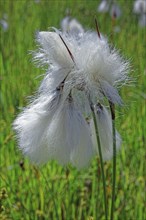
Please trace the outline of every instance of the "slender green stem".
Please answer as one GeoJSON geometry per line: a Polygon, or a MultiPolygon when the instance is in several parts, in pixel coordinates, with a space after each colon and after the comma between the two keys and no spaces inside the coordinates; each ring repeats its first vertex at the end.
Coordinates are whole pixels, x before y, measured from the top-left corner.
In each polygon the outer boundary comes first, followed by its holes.
{"type": "Polygon", "coordinates": [[[115,107],[113,103],[109,103],[110,105],[111,112],[112,118],[112,124],[113,140],[113,178],[112,182],[113,180],[112,187],[112,197],[111,210],[111,214],[110,219],[113,220],[114,220],[114,216],[115,204],[115,196],[116,180],[116,136],[115,121],[115,107]]]}
{"type": "Polygon", "coordinates": [[[94,123],[96,136],[98,147],[99,154],[101,165],[101,170],[103,183],[104,199],[105,215],[105,220],[109,219],[108,218],[107,202],[106,189],[106,183],[104,171],[104,167],[102,155],[100,140],[98,128],[96,117],[96,116],[93,105],[90,101],[90,106],[92,113],[92,115],[94,123]]]}

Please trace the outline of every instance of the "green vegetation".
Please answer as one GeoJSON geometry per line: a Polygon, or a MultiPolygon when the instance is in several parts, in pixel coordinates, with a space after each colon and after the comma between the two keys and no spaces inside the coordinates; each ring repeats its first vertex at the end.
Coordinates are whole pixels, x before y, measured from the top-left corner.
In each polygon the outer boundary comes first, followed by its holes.
{"type": "MultiPolygon", "coordinates": [[[[70,8],[72,16],[77,18],[83,25],[87,29],[95,29],[94,16],[96,15],[98,20],[99,26],[102,33],[108,36],[110,40],[121,52],[126,58],[130,59],[132,70],[130,74],[133,80],[132,85],[122,88],[121,95],[126,105],[116,108],[116,125],[123,138],[123,143],[122,148],[117,157],[117,182],[115,212],[115,220],[146,220],[145,199],[145,191],[144,168],[146,168],[146,129],[145,125],[146,121],[146,61],[146,54],[145,50],[146,36],[146,29],[138,26],[137,18],[132,12],[132,1],[119,0],[119,3],[123,9],[123,13],[121,18],[117,20],[115,25],[120,27],[120,33],[113,32],[112,18],[107,14],[97,14],[96,9],[99,1],[86,0],[78,1],[68,0],[64,1],[50,0],[46,1],[42,0],[38,3],[33,0],[0,0],[0,20],[6,12],[8,19],[9,28],[5,32],[0,26],[0,136],[0,219],[13,220],[61,219],[64,220],[104,220],[104,214],[102,180],[99,162],[99,158],[94,158],[89,168],[79,171],[71,167],[64,168],[60,166],[53,161],[40,168],[33,166],[27,159],[23,157],[17,146],[11,124],[16,116],[27,103],[27,97],[34,94],[43,76],[44,70],[36,68],[31,59],[30,51],[36,49],[34,37],[37,30],[46,30],[52,26],[60,28],[60,20],[64,17],[66,8],[70,8]]],[[[105,163],[106,182],[108,201],[108,209],[110,212],[112,183],[112,161],[105,163]]]]}

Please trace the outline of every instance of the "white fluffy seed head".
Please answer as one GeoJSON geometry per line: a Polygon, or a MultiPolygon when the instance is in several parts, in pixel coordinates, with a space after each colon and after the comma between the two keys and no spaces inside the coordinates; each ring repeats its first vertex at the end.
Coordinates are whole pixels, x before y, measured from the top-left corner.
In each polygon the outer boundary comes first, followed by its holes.
{"type": "MultiPolygon", "coordinates": [[[[107,41],[103,36],[99,37],[97,33],[89,32],[84,33],[78,38],[74,35],[64,34],[57,32],[39,32],[37,40],[40,46],[39,51],[35,54],[34,59],[44,65],[47,64],[49,69],[39,89],[38,96],[17,118],[14,122],[13,126],[19,140],[20,149],[33,161],[39,164],[44,163],[50,159],[55,159],[62,164],[66,164],[71,163],[78,168],[86,167],[95,151],[92,145],[91,134],[87,123],[73,100],[75,96],[73,96],[75,90],[89,94],[95,102],[99,99],[105,96],[113,103],[121,103],[121,99],[116,88],[127,80],[127,75],[128,63],[123,60],[117,51],[110,48],[107,41]]],[[[112,132],[112,123],[110,115],[103,106],[102,111],[97,111],[97,119],[102,148],[102,152],[104,160],[111,159],[113,152],[112,147],[113,143],[112,132]]],[[[95,137],[95,133],[92,121],[91,126],[94,146],[97,146],[95,137]]],[[[119,149],[121,141],[119,134],[116,133],[117,150],[119,149]]],[[[89,110],[86,111],[90,114],[89,110]]],[[[95,148],[98,152],[97,147],[95,148]]]]}
{"type": "Polygon", "coordinates": [[[133,12],[136,14],[141,14],[146,13],[146,0],[135,0],[134,3],[133,8],[133,12]]]}
{"type": "MultiPolygon", "coordinates": [[[[38,35],[38,40],[42,48],[42,58],[46,57],[50,65],[50,70],[44,80],[41,86],[42,91],[44,87],[49,89],[57,86],[61,81],[67,77],[65,81],[67,85],[68,90],[75,88],[83,87],[87,90],[94,93],[98,98],[105,96],[114,103],[121,104],[121,99],[116,88],[127,81],[127,75],[129,67],[127,62],[123,59],[115,49],[111,49],[107,41],[107,39],[102,36],[99,38],[96,32],[84,32],[80,38],[66,34],[61,34],[57,32],[40,32],[38,35]],[[60,38],[59,34],[62,35],[64,42],[60,38]]],[[[36,53],[35,59],[40,59],[39,54],[40,53],[36,53]]]]}
{"type": "Polygon", "coordinates": [[[74,103],[67,100],[62,108],[60,108],[54,116],[54,117],[49,127],[47,137],[49,141],[49,150],[52,154],[53,155],[53,159],[55,159],[60,163],[66,165],[64,164],[72,163],[75,167],[80,168],[81,168],[88,165],[90,160],[93,155],[93,150],[90,135],[89,129],[84,118],[83,118],[81,114],[76,108],[74,103]]]}
{"type": "Polygon", "coordinates": [[[99,5],[97,9],[98,12],[104,12],[102,13],[108,12],[109,8],[109,4],[107,0],[102,0],[99,5]]]}
{"type": "Polygon", "coordinates": [[[71,19],[70,16],[68,16],[64,17],[61,21],[61,24],[60,22],[62,32],[63,32],[67,33],[69,30],[69,24],[71,19]]]}
{"type": "Polygon", "coordinates": [[[110,12],[111,17],[114,17],[115,15],[115,18],[119,18],[121,16],[122,12],[120,7],[117,3],[113,3],[111,7],[110,12]]]}
{"type": "Polygon", "coordinates": [[[84,70],[86,75],[92,83],[95,81],[97,82],[103,80],[107,81],[107,82],[113,86],[114,85],[120,81],[126,80],[125,79],[125,71],[127,67],[127,65],[116,51],[110,48],[107,42],[104,38],[102,39],[97,38],[95,41],[95,37],[93,34],[93,39],[87,38],[85,38],[82,49],[79,54],[80,58],[80,69],[84,70]]]}
{"type": "Polygon", "coordinates": [[[64,104],[60,104],[60,99],[59,94],[55,93],[49,95],[49,97],[46,95],[41,95],[35,100],[17,117],[13,124],[13,127],[16,132],[19,144],[20,150],[33,162],[37,164],[44,164],[49,160],[56,159],[60,164],[65,165],[70,163],[79,169],[84,167],[88,165],[93,155],[94,151],[91,140],[89,128],[85,120],[81,114],[77,109],[75,103],[71,100],[67,99],[64,104]]]}
{"type": "Polygon", "coordinates": [[[82,26],[76,19],[72,19],[69,24],[69,31],[71,35],[80,36],[84,33],[84,30],[82,26]]]}
{"type": "Polygon", "coordinates": [[[52,93],[54,94],[40,96],[30,104],[30,106],[25,109],[22,113],[20,113],[16,119],[13,124],[13,127],[16,133],[19,144],[20,149],[25,155],[29,157],[31,161],[38,164],[42,164],[46,162],[50,159],[52,158],[52,156],[48,150],[48,144],[47,133],[49,125],[55,112],[59,105],[60,99],[60,95],[56,93],[52,93]]]}
{"type": "Polygon", "coordinates": [[[68,16],[64,18],[61,23],[61,28],[63,33],[68,33],[70,35],[78,38],[79,37],[84,33],[84,30],[82,26],[75,18],[72,18],[68,16]]]}
{"type": "Polygon", "coordinates": [[[80,50],[78,51],[77,58],[78,56],[77,62],[77,66],[80,71],[82,71],[82,75],[81,77],[85,79],[85,84],[86,84],[92,92],[93,89],[95,93],[100,91],[104,93],[105,90],[105,93],[104,95],[111,97],[111,101],[115,103],[115,102],[120,103],[121,101],[119,98],[118,92],[114,89],[123,83],[127,80],[128,64],[128,62],[125,62],[123,58],[122,58],[116,50],[110,48],[106,39],[105,38],[101,36],[101,40],[95,33],[87,33],[89,32],[85,33],[81,40],[80,46],[80,50]],[[112,98],[112,94],[116,94],[116,98],[112,98]],[[106,90],[107,91],[111,94],[106,94],[106,90]],[[108,88],[105,88],[107,84],[108,88]]]}
{"type": "MultiPolygon", "coordinates": [[[[101,146],[101,148],[103,160],[108,160],[112,158],[113,156],[113,142],[112,125],[112,121],[111,116],[104,106],[101,107],[103,108],[98,107],[96,117],[98,128],[100,140],[101,146]]],[[[92,119],[91,122],[92,139],[94,147],[97,153],[99,153],[98,148],[97,140],[96,137],[94,124],[92,119]]],[[[119,150],[121,143],[121,138],[118,132],[116,130],[116,147],[117,151],[119,150]]]]}

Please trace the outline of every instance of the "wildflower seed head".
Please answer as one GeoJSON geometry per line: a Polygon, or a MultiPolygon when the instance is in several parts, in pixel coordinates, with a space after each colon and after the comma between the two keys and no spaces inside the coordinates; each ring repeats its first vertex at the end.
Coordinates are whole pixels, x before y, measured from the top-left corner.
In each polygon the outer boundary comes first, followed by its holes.
{"type": "MultiPolygon", "coordinates": [[[[100,104],[105,96],[112,104],[116,103],[120,104],[122,102],[118,92],[118,87],[127,81],[128,63],[120,55],[117,51],[109,46],[107,39],[99,32],[97,21],[95,21],[97,32],[83,32],[79,35],[67,33],[62,33],[56,29],[46,32],[39,32],[37,36],[37,41],[39,45],[38,49],[34,54],[34,60],[41,65],[47,66],[46,74],[41,84],[37,93],[30,103],[18,116],[14,122],[13,127],[16,132],[20,148],[24,154],[28,156],[32,161],[38,164],[46,163],[49,160],[55,159],[61,164],[65,165],[70,163],[79,169],[88,165],[90,160],[96,151],[98,152],[93,121],[91,118],[91,110],[96,110],[96,118],[99,130],[100,139],[102,148],[103,159],[107,160],[111,158],[113,153],[112,122],[111,116],[104,106],[100,104]]],[[[116,131],[116,137],[117,149],[119,149],[121,142],[120,135],[116,131]]]]}

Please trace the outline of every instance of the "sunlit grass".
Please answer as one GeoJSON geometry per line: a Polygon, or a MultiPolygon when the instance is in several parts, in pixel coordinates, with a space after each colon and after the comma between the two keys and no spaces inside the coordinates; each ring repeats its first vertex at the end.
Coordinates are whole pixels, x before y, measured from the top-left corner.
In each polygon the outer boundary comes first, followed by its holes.
{"type": "MultiPolygon", "coordinates": [[[[41,30],[47,30],[50,26],[60,27],[60,21],[64,17],[66,8],[72,9],[72,15],[76,17],[85,27],[95,29],[94,16],[97,16],[100,29],[121,52],[127,58],[131,60],[132,71],[131,72],[133,86],[128,86],[122,89],[121,94],[126,105],[116,110],[116,125],[123,138],[123,143],[122,148],[117,157],[117,180],[115,214],[115,219],[120,220],[145,220],[146,216],[144,204],[145,200],[145,189],[144,170],[146,166],[145,160],[146,152],[145,148],[146,118],[145,104],[146,100],[146,66],[145,62],[146,58],[145,45],[146,33],[146,29],[139,28],[137,24],[137,19],[132,13],[132,0],[125,5],[125,1],[120,1],[123,11],[123,15],[115,24],[120,27],[120,33],[114,33],[111,39],[112,27],[112,22],[109,15],[97,14],[96,9],[99,1],[77,1],[76,4],[72,1],[45,1],[41,0],[39,4],[34,1],[19,0],[0,0],[0,19],[5,12],[8,16],[9,29],[5,32],[0,28],[1,37],[0,42],[1,49],[0,54],[0,162],[0,219],[22,219],[26,220],[45,219],[79,219],[97,219],[104,220],[104,209],[102,201],[103,194],[101,173],[99,163],[99,159],[94,158],[90,167],[86,170],[78,171],[72,167],[64,168],[54,162],[50,162],[42,168],[37,168],[31,164],[28,160],[23,158],[17,147],[11,125],[14,119],[23,106],[27,105],[27,97],[34,94],[42,78],[44,71],[35,67],[31,60],[30,51],[36,48],[34,39],[36,31],[41,30]]],[[[105,164],[105,171],[107,178],[106,184],[107,188],[108,204],[109,208],[111,201],[112,179],[112,161],[105,164]]]]}

